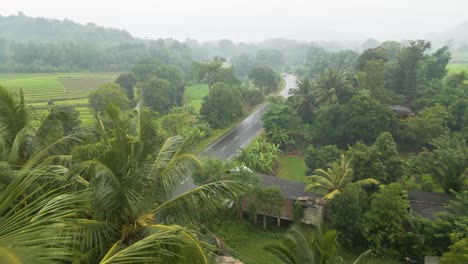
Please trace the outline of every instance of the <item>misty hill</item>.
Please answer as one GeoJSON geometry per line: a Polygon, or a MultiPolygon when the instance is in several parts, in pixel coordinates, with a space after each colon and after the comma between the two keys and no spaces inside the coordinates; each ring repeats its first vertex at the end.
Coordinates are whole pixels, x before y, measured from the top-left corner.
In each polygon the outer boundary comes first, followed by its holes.
{"type": "Polygon", "coordinates": [[[79,41],[84,40],[98,42],[115,42],[130,41],[134,39],[127,31],[117,29],[101,27],[91,23],[84,25],[77,23],[67,19],[61,20],[42,18],[37,18],[29,17],[19,12],[19,15],[13,16],[0,16],[0,37],[11,41],[22,42],[34,41],[47,42],[72,41],[79,41]]]}
{"type": "Polygon", "coordinates": [[[90,71],[128,71],[136,61],[146,58],[156,58],[168,64],[174,65],[186,71],[188,70],[192,62],[191,50],[184,44],[172,39],[146,40],[133,38],[127,31],[97,26],[93,24],[82,25],[66,19],[64,21],[44,18],[32,18],[20,13],[16,16],[0,17],[0,72],[47,72],[90,71]]]}

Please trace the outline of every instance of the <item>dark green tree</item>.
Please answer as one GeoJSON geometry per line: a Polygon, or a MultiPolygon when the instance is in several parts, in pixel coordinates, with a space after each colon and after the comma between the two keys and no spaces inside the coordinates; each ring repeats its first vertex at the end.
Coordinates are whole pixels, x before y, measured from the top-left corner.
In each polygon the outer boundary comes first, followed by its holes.
{"type": "Polygon", "coordinates": [[[230,85],[223,83],[217,83],[212,86],[209,95],[204,98],[200,111],[200,113],[209,123],[213,128],[223,127],[231,123],[242,115],[243,111],[242,109],[241,94],[237,86],[230,85]]]}
{"type": "Polygon", "coordinates": [[[401,252],[399,247],[400,241],[405,237],[405,226],[408,222],[410,216],[408,211],[409,205],[406,191],[398,184],[393,183],[386,186],[382,186],[378,192],[372,195],[370,208],[364,215],[361,222],[362,232],[363,235],[377,254],[390,255],[394,255],[399,256],[401,252]]]}
{"type": "Polygon", "coordinates": [[[304,159],[306,164],[308,168],[307,175],[308,175],[315,170],[320,168],[325,169],[331,167],[333,163],[337,161],[340,157],[340,150],[334,145],[326,145],[328,146],[318,147],[309,146],[304,154],[304,159]]]}
{"type": "Polygon", "coordinates": [[[266,66],[258,66],[254,68],[253,68],[251,72],[249,74],[249,79],[266,94],[268,94],[278,89],[281,82],[281,76],[273,70],[270,68],[266,66]]]}
{"type": "Polygon", "coordinates": [[[89,103],[90,108],[98,113],[103,114],[105,113],[105,107],[107,103],[112,103],[118,106],[123,109],[129,109],[130,105],[129,104],[129,100],[126,94],[117,84],[111,83],[106,83],[99,86],[88,95],[89,103]]]}
{"type": "Polygon", "coordinates": [[[134,97],[134,85],[135,87],[137,81],[135,75],[131,72],[129,73],[123,73],[119,75],[115,81],[115,83],[119,84],[121,88],[125,90],[129,99],[132,100],[134,97]]]}
{"type": "Polygon", "coordinates": [[[200,83],[207,84],[210,90],[215,83],[222,82],[228,84],[235,85],[239,85],[240,81],[235,77],[234,72],[232,67],[225,67],[225,59],[220,57],[214,57],[211,59],[206,61],[200,62],[193,62],[191,74],[193,80],[200,83]]]}

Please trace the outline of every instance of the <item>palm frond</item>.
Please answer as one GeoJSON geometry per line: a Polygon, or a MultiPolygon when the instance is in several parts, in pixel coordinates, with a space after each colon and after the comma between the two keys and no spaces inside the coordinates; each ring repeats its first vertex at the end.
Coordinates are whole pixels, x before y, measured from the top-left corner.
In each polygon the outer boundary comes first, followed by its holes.
{"type": "Polygon", "coordinates": [[[213,215],[221,209],[226,206],[226,202],[246,192],[253,187],[249,184],[242,183],[235,181],[219,181],[199,186],[187,192],[175,197],[160,205],[150,212],[156,215],[157,219],[165,223],[180,223],[193,221],[199,219],[205,219],[213,215]]]}

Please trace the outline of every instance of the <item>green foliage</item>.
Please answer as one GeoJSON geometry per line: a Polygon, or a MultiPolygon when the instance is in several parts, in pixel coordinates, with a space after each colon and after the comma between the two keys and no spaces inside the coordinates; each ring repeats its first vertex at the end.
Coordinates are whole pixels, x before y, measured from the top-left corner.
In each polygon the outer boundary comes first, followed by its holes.
{"type": "Polygon", "coordinates": [[[468,190],[464,190],[458,193],[455,193],[455,199],[453,199],[447,207],[447,213],[439,215],[435,221],[428,239],[429,244],[440,254],[441,253],[446,252],[449,246],[468,237],[468,190]]]}
{"type": "Polygon", "coordinates": [[[361,219],[365,211],[367,202],[367,198],[364,192],[356,186],[351,185],[344,188],[343,192],[340,193],[328,203],[330,210],[331,226],[338,231],[338,238],[341,245],[347,248],[367,247],[366,242],[363,238],[361,232],[361,219]]]}
{"type": "MultiPolygon", "coordinates": [[[[294,225],[288,232],[281,245],[271,245],[265,248],[265,249],[273,254],[284,263],[294,264],[295,263],[311,263],[326,264],[343,263],[344,259],[339,255],[337,241],[337,231],[332,229],[327,229],[322,223],[312,228],[298,225],[294,225]]],[[[369,252],[365,252],[354,261],[354,263],[359,263],[358,261],[369,252]]]]}
{"type": "Polygon", "coordinates": [[[191,75],[193,80],[199,83],[207,84],[210,90],[214,84],[220,82],[232,85],[239,85],[240,81],[234,76],[234,72],[232,67],[224,67],[225,59],[220,57],[214,57],[211,59],[206,61],[200,62],[194,62],[192,66],[192,70],[191,75]]]}
{"type": "Polygon", "coordinates": [[[440,260],[442,264],[451,264],[464,263],[468,262],[468,237],[465,238],[458,241],[450,247],[449,251],[442,256],[440,260]]]}
{"type": "Polygon", "coordinates": [[[313,141],[324,145],[335,144],[340,147],[345,147],[359,140],[369,143],[374,141],[380,133],[385,131],[392,132],[396,130],[398,121],[390,109],[382,105],[367,93],[362,92],[353,97],[351,101],[345,105],[332,105],[320,108],[317,113],[317,117],[313,127],[314,128],[313,141]]]}
{"type": "Polygon", "coordinates": [[[241,154],[237,159],[250,169],[258,173],[264,173],[262,174],[272,175],[276,167],[280,152],[279,146],[272,143],[270,143],[263,139],[254,141],[247,149],[242,149],[241,154]]]}
{"type": "Polygon", "coordinates": [[[264,94],[268,94],[278,89],[282,79],[280,75],[270,68],[266,66],[258,66],[254,68],[253,68],[249,74],[249,79],[258,87],[262,90],[264,94]]]}
{"type": "Polygon", "coordinates": [[[263,93],[260,89],[244,86],[240,86],[240,90],[242,99],[242,103],[245,107],[250,108],[259,104],[263,101],[265,97],[264,97],[263,93]]]}
{"type": "Polygon", "coordinates": [[[241,98],[241,94],[237,86],[235,86],[223,83],[217,83],[212,86],[210,90],[209,95],[204,98],[200,112],[204,119],[209,123],[211,127],[216,128],[223,127],[228,125],[238,118],[243,114],[241,98]]]}
{"type": "Polygon", "coordinates": [[[409,174],[416,175],[430,174],[442,187],[447,192],[452,189],[458,191],[464,188],[465,183],[465,172],[468,162],[468,155],[465,140],[455,136],[443,136],[432,141],[432,150],[425,149],[416,156],[409,160],[409,174]]]}
{"type": "Polygon", "coordinates": [[[282,147],[289,145],[287,144],[299,143],[304,136],[301,134],[302,126],[300,118],[299,118],[291,107],[283,102],[279,103],[271,103],[267,111],[262,115],[263,126],[266,132],[266,136],[269,141],[282,147]]]}
{"type": "Polygon", "coordinates": [[[337,161],[340,157],[340,152],[336,146],[337,145],[329,145],[325,146],[316,148],[312,146],[308,147],[305,153],[305,162],[308,168],[309,173],[317,169],[323,168],[324,169],[330,167],[333,162],[337,161]]]}
{"type": "Polygon", "coordinates": [[[392,72],[392,78],[390,82],[388,82],[388,88],[400,94],[411,97],[416,93],[418,83],[421,79],[425,77],[421,71],[420,67],[420,62],[424,59],[424,55],[425,51],[431,47],[430,43],[423,40],[416,41],[410,41],[408,46],[402,48],[397,61],[397,65],[392,72]]]}
{"type": "Polygon", "coordinates": [[[362,179],[353,182],[353,171],[350,165],[351,160],[347,159],[345,155],[342,154],[340,160],[332,164],[331,168],[323,169],[318,169],[314,170],[313,175],[306,178],[312,182],[306,186],[305,191],[315,191],[321,194],[324,194],[324,198],[329,200],[334,198],[338,193],[342,192],[345,187],[351,185],[362,187],[370,185],[378,184],[378,181],[372,178],[362,179]]]}
{"type": "Polygon", "coordinates": [[[323,72],[322,72],[317,80],[316,88],[315,89],[314,94],[316,102],[319,105],[327,104],[344,103],[348,102],[351,98],[353,94],[353,87],[350,79],[347,72],[341,69],[336,69],[328,68],[323,72]]]}
{"type": "Polygon", "coordinates": [[[135,87],[137,81],[135,75],[131,72],[129,73],[123,73],[119,75],[115,81],[115,83],[119,84],[120,87],[126,91],[127,95],[130,100],[133,100],[134,96],[134,85],[135,87]]]}
{"type": "Polygon", "coordinates": [[[372,148],[376,153],[377,156],[385,167],[385,178],[380,180],[382,183],[386,183],[395,182],[399,180],[403,174],[402,162],[400,158],[397,150],[397,146],[392,136],[389,132],[382,132],[377,138],[372,148]]]}
{"type": "Polygon", "coordinates": [[[124,91],[117,85],[112,83],[106,83],[99,86],[89,94],[88,99],[89,97],[89,107],[98,113],[103,114],[105,111],[105,106],[108,102],[116,105],[123,109],[129,109],[129,100],[126,95],[124,91]]]}
{"type": "Polygon", "coordinates": [[[409,204],[407,200],[407,194],[399,184],[392,183],[392,184],[385,186],[381,186],[380,190],[371,196],[371,205],[369,209],[364,215],[361,223],[362,229],[362,233],[376,253],[386,255],[397,255],[401,254],[399,245],[405,234],[405,224],[407,224],[409,219],[409,211],[408,213],[409,204]]]}
{"type": "Polygon", "coordinates": [[[303,121],[307,123],[311,123],[314,119],[315,103],[315,88],[311,79],[306,77],[300,80],[297,84],[297,88],[293,90],[293,96],[289,99],[292,105],[295,109],[298,115],[300,115],[303,121]]]}
{"type": "Polygon", "coordinates": [[[432,140],[448,132],[447,125],[449,118],[449,114],[447,110],[444,106],[440,105],[436,105],[436,106],[423,109],[414,118],[406,119],[401,123],[402,127],[400,133],[404,144],[411,144],[415,148],[419,148],[428,144],[432,140]]]}
{"type": "Polygon", "coordinates": [[[158,60],[152,59],[145,59],[136,64],[133,68],[132,71],[137,81],[136,90],[136,95],[146,106],[150,107],[155,111],[162,113],[167,113],[174,106],[179,106],[183,104],[184,94],[185,88],[184,84],[183,73],[176,67],[165,64],[158,60]]]}
{"type": "Polygon", "coordinates": [[[49,113],[46,118],[46,120],[56,120],[60,121],[63,129],[64,134],[67,135],[71,134],[77,130],[78,130],[81,122],[80,117],[79,119],[80,113],[73,106],[63,105],[58,105],[52,107],[49,111],[49,113]]]}

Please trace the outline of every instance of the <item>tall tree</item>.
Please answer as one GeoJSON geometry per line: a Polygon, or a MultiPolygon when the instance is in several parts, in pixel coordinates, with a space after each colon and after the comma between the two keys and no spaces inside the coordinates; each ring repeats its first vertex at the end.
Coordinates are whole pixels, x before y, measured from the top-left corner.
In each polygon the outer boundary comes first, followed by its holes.
{"type": "Polygon", "coordinates": [[[293,90],[293,95],[291,99],[293,105],[296,109],[296,111],[302,118],[304,122],[310,123],[314,120],[315,100],[316,100],[314,92],[315,87],[311,79],[306,77],[306,78],[300,80],[297,84],[297,89],[293,90]]]}
{"type": "Polygon", "coordinates": [[[128,97],[131,101],[134,97],[134,85],[135,87],[137,81],[135,75],[131,72],[127,73],[123,73],[119,75],[115,81],[115,83],[119,84],[121,88],[125,90],[128,97]]]}
{"type": "Polygon", "coordinates": [[[364,236],[377,253],[389,255],[400,255],[398,244],[405,234],[405,226],[408,222],[409,217],[408,204],[406,191],[398,184],[393,183],[386,186],[381,186],[381,189],[377,193],[373,194],[370,208],[364,215],[362,222],[362,232],[364,236]]]}
{"type": "Polygon", "coordinates": [[[232,67],[225,67],[225,59],[221,57],[214,57],[211,59],[206,61],[200,62],[194,62],[192,66],[192,70],[191,74],[193,79],[197,82],[207,84],[210,90],[215,83],[222,82],[228,84],[235,85],[239,85],[240,81],[234,76],[234,72],[232,67]]]}
{"type": "Polygon", "coordinates": [[[281,82],[281,78],[279,74],[274,71],[270,68],[266,66],[258,66],[254,68],[253,68],[251,72],[249,74],[249,79],[252,80],[255,85],[261,89],[264,93],[264,94],[268,94],[278,89],[281,82]]]}
{"type": "Polygon", "coordinates": [[[217,128],[225,126],[229,124],[233,121],[241,116],[243,112],[242,107],[241,99],[241,95],[239,90],[237,86],[234,86],[223,83],[218,83],[213,86],[209,92],[208,96],[204,97],[200,112],[200,113],[208,122],[213,128],[217,128]]]}
{"type": "Polygon", "coordinates": [[[353,87],[349,78],[347,72],[341,69],[337,69],[327,68],[320,76],[317,81],[315,96],[317,104],[329,104],[342,103],[346,102],[350,99],[352,95],[352,91],[353,87]]]}

